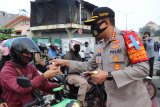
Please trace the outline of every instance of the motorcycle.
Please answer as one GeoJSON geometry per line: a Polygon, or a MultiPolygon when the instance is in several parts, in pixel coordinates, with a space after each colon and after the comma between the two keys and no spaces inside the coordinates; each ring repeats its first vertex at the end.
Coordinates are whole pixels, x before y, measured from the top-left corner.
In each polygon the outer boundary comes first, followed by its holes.
{"type": "MultiPolygon", "coordinates": [[[[106,97],[107,95],[104,89],[104,85],[102,84],[96,84],[89,80],[88,81],[88,82],[91,86],[90,90],[86,93],[85,102],[85,107],[105,107],[105,103],[107,98],[106,97]]],[[[51,79],[51,81],[53,81],[64,85],[64,96],[65,96],[72,99],[77,99],[77,95],[79,87],[77,87],[68,83],[67,80],[68,71],[64,70],[62,70],[63,72],[63,74],[60,74],[51,79]]]]}
{"type": "Polygon", "coordinates": [[[145,84],[147,88],[147,90],[151,100],[154,99],[157,93],[156,87],[152,82],[152,78],[148,76],[147,77],[143,79],[143,81],[145,84]]]}
{"type": "MultiPolygon", "coordinates": [[[[54,94],[47,95],[43,96],[43,95],[40,91],[39,89],[34,89],[32,93],[35,99],[31,102],[28,103],[23,106],[24,107],[30,107],[34,106],[39,107],[80,107],[79,101],[74,99],[71,99],[63,97],[63,94],[61,94],[63,90],[64,86],[61,86],[53,89],[54,94]]],[[[17,77],[17,82],[21,87],[25,88],[32,87],[31,83],[29,79],[30,78],[24,77],[17,77]]]]}

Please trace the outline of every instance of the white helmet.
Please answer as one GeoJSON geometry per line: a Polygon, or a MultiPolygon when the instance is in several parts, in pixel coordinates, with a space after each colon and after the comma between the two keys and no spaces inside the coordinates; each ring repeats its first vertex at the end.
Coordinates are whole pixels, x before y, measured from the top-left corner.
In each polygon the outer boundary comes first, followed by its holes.
{"type": "Polygon", "coordinates": [[[70,40],[69,45],[69,49],[73,51],[75,51],[75,47],[76,45],[80,47],[80,44],[82,44],[78,41],[74,40],[70,40]]]}

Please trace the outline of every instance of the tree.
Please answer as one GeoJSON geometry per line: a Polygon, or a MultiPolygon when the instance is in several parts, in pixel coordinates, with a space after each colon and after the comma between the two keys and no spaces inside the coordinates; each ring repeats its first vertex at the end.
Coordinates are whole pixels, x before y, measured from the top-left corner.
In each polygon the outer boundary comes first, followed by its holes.
{"type": "Polygon", "coordinates": [[[154,34],[155,30],[148,26],[146,26],[144,27],[139,29],[139,33],[142,34],[147,31],[147,32],[151,32],[151,34],[154,34]]]}
{"type": "Polygon", "coordinates": [[[156,36],[160,36],[160,29],[159,29],[155,31],[154,35],[156,36]]]}
{"type": "Polygon", "coordinates": [[[11,34],[15,33],[13,32],[13,28],[0,28],[0,40],[2,40],[6,39],[11,38],[11,34]]]}

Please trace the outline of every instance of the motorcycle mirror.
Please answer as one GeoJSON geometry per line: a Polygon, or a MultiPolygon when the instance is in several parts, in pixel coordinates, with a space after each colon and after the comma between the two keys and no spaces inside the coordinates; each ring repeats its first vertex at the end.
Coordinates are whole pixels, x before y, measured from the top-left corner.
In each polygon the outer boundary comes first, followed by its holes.
{"type": "Polygon", "coordinates": [[[18,83],[21,87],[26,88],[31,86],[31,83],[28,77],[17,77],[17,85],[18,83]]]}

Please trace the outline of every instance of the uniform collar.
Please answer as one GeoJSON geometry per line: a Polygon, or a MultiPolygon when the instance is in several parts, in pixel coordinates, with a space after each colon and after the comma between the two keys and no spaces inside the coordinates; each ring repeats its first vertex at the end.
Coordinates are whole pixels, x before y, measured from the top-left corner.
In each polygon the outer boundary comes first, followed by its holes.
{"type": "Polygon", "coordinates": [[[103,49],[108,43],[109,43],[116,40],[116,36],[120,34],[120,30],[119,30],[116,28],[115,27],[113,34],[112,32],[112,36],[110,36],[110,39],[106,41],[103,39],[98,42],[98,44],[102,44],[103,49]]]}
{"type": "Polygon", "coordinates": [[[110,37],[111,38],[107,41],[103,41],[105,42],[105,45],[111,42],[116,40],[117,33],[114,29],[114,31],[110,37]]]}

